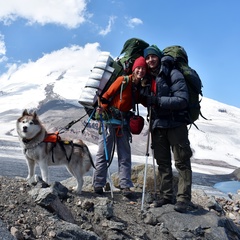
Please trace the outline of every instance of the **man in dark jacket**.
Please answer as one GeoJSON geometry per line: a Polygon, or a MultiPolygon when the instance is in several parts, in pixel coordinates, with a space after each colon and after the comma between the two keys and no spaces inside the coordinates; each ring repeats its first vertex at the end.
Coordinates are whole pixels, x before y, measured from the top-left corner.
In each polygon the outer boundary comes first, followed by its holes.
{"type": "Polygon", "coordinates": [[[155,207],[160,207],[166,204],[171,204],[174,202],[173,195],[173,178],[171,158],[171,152],[172,150],[175,162],[175,166],[179,174],[178,190],[176,198],[177,201],[174,207],[175,210],[179,212],[186,212],[191,202],[191,196],[192,174],[190,158],[191,158],[192,154],[188,137],[188,131],[186,119],[187,113],[186,109],[188,104],[188,89],[183,76],[181,72],[174,68],[174,59],[169,56],[161,56],[161,51],[154,45],[145,49],[144,56],[152,77],[150,93],[144,93],[147,103],[147,105],[151,107],[152,141],[154,156],[157,161],[160,179],[160,199],[154,203],[155,207]]]}

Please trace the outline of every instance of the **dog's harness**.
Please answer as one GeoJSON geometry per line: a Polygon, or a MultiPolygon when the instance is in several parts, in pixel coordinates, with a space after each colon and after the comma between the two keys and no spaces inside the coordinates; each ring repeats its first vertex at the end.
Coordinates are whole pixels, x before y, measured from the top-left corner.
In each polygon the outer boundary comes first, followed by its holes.
{"type": "MultiPolygon", "coordinates": [[[[54,133],[47,133],[47,134],[43,141],[39,142],[27,147],[25,147],[24,152],[27,153],[25,152],[29,149],[31,149],[39,145],[40,143],[45,142],[52,143],[51,150],[49,151],[52,151],[52,160],[54,163],[54,153],[53,151],[56,146],[57,143],[59,143],[60,147],[64,153],[66,157],[67,160],[70,161],[72,156],[73,151],[73,147],[76,146],[83,148],[81,145],[75,144],[71,141],[62,141],[58,131],[54,133]],[[68,157],[67,154],[66,149],[65,149],[64,145],[70,145],[72,146],[70,155],[68,157]]],[[[24,139],[22,140],[24,144],[28,144],[30,143],[32,139],[24,139]]]]}
{"type": "Polygon", "coordinates": [[[52,143],[51,152],[52,150],[52,160],[54,163],[54,148],[55,148],[57,143],[59,143],[60,147],[64,153],[67,160],[70,161],[72,156],[74,146],[80,147],[83,148],[81,145],[75,144],[74,145],[73,141],[65,141],[61,140],[61,136],[60,138],[59,133],[58,131],[54,133],[47,133],[47,135],[43,141],[44,142],[48,142],[52,143]],[[70,145],[71,147],[71,152],[69,156],[68,156],[65,148],[64,145],[70,145]]]}
{"type": "MultiPolygon", "coordinates": [[[[43,141],[40,142],[32,145],[29,147],[25,147],[24,152],[26,153],[27,150],[35,147],[41,143],[43,142],[52,143],[51,150],[50,150],[52,153],[52,160],[54,163],[54,149],[55,147],[58,142],[60,147],[64,153],[67,160],[70,161],[72,156],[74,147],[79,147],[83,149],[85,147],[76,143],[73,143],[73,141],[68,141],[64,140],[64,142],[59,135],[59,132],[57,131],[54,133],[47,133],[43,141]],[[71,152],[69,156],[68,156],[65,148],[64,145],[70,145],[71,147],[71,152]]],[[[24,139],[22,140],[24,144],[28,144],[30,143],[32,139],[24,139]]],[[[95,169],[95,166],[93,162],[92,157],[90,157],[91,164],[95,169]]]]}

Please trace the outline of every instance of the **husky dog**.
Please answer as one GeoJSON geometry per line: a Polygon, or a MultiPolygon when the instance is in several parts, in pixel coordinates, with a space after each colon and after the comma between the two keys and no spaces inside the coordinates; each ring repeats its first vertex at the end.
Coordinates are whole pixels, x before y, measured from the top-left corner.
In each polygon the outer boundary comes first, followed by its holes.
{"type": "Polygon", "coordinates": [[[70,174],[75,177],[77,181],[77,185],[73,188],[79,195],[82,189],[83,183],[83,178],[84,174],[90,170],[92,163],[92,157],[88,148],[83,142],[82,140],[77,140],[67,141],[60,138],[58,134],[49,134],[43,126],[40,121],[35,111],[33,113],[29,113],[26,109],[23,112],[21,117],[17,120],[16,127],[20,142],[21,147],[23,148],[23,152],[26,158],[27,163],[28,167],[28,173],[27,180],[34,176],[35,172],[35,167],[37,163],[40,167],[41,175],[43,180],[48,183],[48,166],[53,165],[65,165],[70,174]],[[55,141],[49,140],[49,136],[54,138],[55,135],[55,141]]]}

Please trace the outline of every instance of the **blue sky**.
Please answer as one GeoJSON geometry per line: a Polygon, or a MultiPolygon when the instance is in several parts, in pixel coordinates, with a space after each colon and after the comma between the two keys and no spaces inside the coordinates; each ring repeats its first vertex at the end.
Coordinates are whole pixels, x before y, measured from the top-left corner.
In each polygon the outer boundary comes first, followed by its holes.
{"type": "MultiPolygon", "coordinates": [[[[157,44],[161,49],[174,44],[182,45],[188,53],[190,66],[198,72],[203,82],[203,93],[206,97],[240,108],[239,96],[240,80],[238,74],[240,67],[239,57],[240,53],[240,16],[239,12],[240,6],[239,0],[226,1],[222,0],[204,0],[200,1],[186,0],[155,0],[147,1],[131,0],[127,1],[121,0],[57,0],[53,1],[47,0],[16,0],[6,1],[0,0],[1,7],[0,12],[0,82],[6,74],[10,80],[13,69],[18,69],[32,62],[36,62],[45,55],[76,45],[85,48],[89,44],[98,43],[96,48],[100,51],[109,51],[114,58],[118,56],[125,41],[130,38],[135,37],[141,38],[150,44],[157,44]]],[[[77,60],[82,65],[87,61],[95,61],[96,57],[85,54],[82,58],[77,60]]]]}

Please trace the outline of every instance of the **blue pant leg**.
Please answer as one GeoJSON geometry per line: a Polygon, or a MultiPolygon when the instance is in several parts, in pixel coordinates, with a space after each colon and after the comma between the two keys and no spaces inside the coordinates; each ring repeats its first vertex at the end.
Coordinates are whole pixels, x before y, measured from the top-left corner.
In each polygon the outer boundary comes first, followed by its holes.
{"type": "Polygon", "coordinates": [[[117,153],[118,157],[118,166],[119,182],[120,188],[133,187],[133,184],[131,178],[131,169],[132,165],[131,156],[130,137],[130,133],[128,129],[123,129],[122,131],[122,135],[120,136],[116,136],[117,153]]]}
{"type": "Polygon", "coordinates": [[[94,187],[104,187],[106,183],[107,175],[107,166],[110,156],[113,145],[114,140],[113,136],[114,132],[111,126],[107,126],[109,127],[105,128],[106,143],[108,155],[108,161],[107,161],[105,153],[104,142],[103,135],[99,135],[98,148],[98,149],[95,160],[95,166],[96,168],[94,172],[94,177],[93,183],[94,187]]]}

